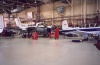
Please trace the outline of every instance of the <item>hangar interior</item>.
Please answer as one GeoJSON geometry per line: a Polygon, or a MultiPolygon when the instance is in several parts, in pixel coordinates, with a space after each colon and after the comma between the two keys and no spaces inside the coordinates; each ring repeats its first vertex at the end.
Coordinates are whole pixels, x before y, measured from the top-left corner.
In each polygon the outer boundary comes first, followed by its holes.
{"type": "Polygon", "coordinates": [[[1,8],[1,13],[3,13],[5,18],[7,18],[11,20],[9,21],[14,21],[12,20],[16,17],[20,17],[26,19],[24,20],[36,21],[34,22],[44,21],[45,23],[49,25],[50,23],[53,24],[61,26],[61,21],[65,20],[66,19],[67,19],[69,23],[74,25],[74,26],[82,24],[82,25],[90,23],[97,23],[96,16],[99,15],[99,9],[100,7],[99,0],[85,0],[87,1],[83,0],[85,1],[81,0],[67,0],[69,1],[65,0],[35,0],[37,1],[33,0],[26,0],[28,1],[24,0],[26,1],[20,0],[17,1],[11,0],[12,1],[8,0],[3,0],[1,1],[0,2],[1,2],[1,6],[4,6],[2,7],[1,8]],[[29,12],[33,13],[30,15],[33,17],[29,18],[28,19],[28,14],[29,12]],[[62,12],[61,10],[62,8],[62,12]]]}
{"type": "Polygon", "coordinates": [[[0,65],[100,65],[100,0],[0,0],[0,65]]]}

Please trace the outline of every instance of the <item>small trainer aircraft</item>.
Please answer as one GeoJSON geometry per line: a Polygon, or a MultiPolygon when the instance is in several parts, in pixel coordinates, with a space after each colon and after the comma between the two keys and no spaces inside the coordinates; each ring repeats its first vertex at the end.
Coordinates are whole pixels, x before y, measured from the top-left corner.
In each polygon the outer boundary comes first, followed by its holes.
{"type": "Polygon", "coordinates": [[[83,36],[84,38],[88,38],[90,36],[88,35],[96,36],[100,36],[100,27],[94,27],[96,26],[90,27],[86,27],[82,28],[76,27],[73,28],[68,26],[68,24],[67,20],[64,20],[62,23],[62,30],[60,30],[60,33],[65,34],[71,33],[72,34],[77,34],[83,36]]]}

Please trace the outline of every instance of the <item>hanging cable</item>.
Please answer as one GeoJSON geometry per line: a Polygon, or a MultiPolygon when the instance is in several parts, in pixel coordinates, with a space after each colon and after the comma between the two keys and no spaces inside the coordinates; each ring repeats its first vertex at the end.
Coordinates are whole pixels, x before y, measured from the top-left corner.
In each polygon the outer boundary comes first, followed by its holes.
{"type": "Polygon", "coordinates": [[[45,0],[43,0],[45,4],[47,4],[50,8],[52,11],[52,7],[49,5],[48,4],[45,0]]]}
{"type": "Polygon", "coordinates": [[[71,2],[69,0],[65,0],[71,5],[72,6],[71,2]]]}

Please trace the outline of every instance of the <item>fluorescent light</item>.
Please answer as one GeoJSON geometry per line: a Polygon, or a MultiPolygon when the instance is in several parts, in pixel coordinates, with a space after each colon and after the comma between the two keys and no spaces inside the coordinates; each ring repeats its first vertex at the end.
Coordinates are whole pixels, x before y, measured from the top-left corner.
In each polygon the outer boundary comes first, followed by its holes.
{"type": "Polygon", "coordinates": [[[33,3],[38,3],[36,1],[33,3]]]}
{"type": "Polygon", "coordinates": [[[37,3],[36,0],[35,1],[34,3],[37,3]]]}

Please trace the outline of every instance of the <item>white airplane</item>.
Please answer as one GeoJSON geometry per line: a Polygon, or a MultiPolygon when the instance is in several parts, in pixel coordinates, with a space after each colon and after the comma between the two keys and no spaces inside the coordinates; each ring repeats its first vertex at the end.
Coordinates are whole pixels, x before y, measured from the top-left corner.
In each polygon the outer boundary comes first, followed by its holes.
{"type": "Polygon", "coordinates": [[[72,32],[76,30],[74,29],[79,29],[79,27],[76,27],[72,28],[74,27],[69,27],[68,25],[68,21],[66,20],[65,19],[62,23],[62,30],[60,30],[60,32],[61,34],[66,33],[66,34],[70,33],[74,33],[72,32]]]}
{"type": "MultiPolygon", "coordinates": [[[[23,30],[26,30],[26,28],[31,27],[38,27],[43,28],[44,26],[44,22],[39,22],[35,24],[34,22],[28,23],[27,24],[21,23],[21,22],[20,18],[15,18],[15,22],[18,27],[23,30]]],[[[48,28],[52,28],[52,26],[47,26],[48,28]]]]}
{"type": "Polygon", "coordinates": [[[100,36],[100,27],[94,27],[82,28],[77,27],[73,28],[68,26],[68,24],[67,20],[64,20],[62,23],[62,30],[60,30],[60,33],[67,34],[69,33],[74,34],[82,35],[84,38],[88,38],[90,36],[88,35],[96,36],[100,36]]]}
{"type": "Polygon", "coordinates": [[[1,34],[4,28],[4,22],[3,17],[4,16],[0,15],[0,32],[1,34]]]}
{"type": "Polygon", "coordinates": [[[20,22],[22,21],[18,18],[15,18],[15,22],[18,27],[23,30],[25,30],[29,27],[36,27],[34,25],[36,24],[34,22],[26,24],[20,22]]]}
{"type": "Polygon", "coordinates": [[[44,32],[45,30],[44,26],[44,22],[39,22],[35,24],[34,22],[29,24],[30,23],[26,24],[20,22],[22,21],[18,18],[15,18],[15,22],[18,27],[23,30],[28,30],[26,29],[30,27],[33,28],[35,31],[40,32],[44,32]]]}

